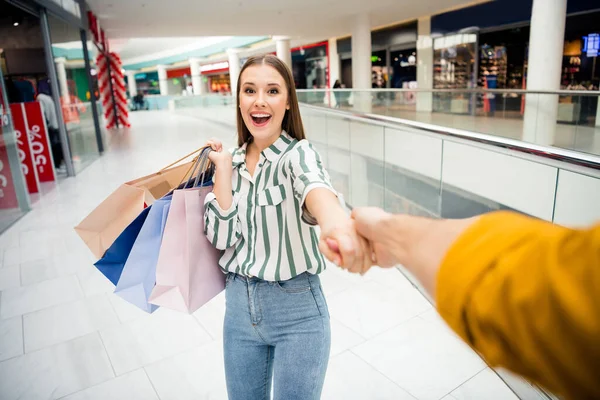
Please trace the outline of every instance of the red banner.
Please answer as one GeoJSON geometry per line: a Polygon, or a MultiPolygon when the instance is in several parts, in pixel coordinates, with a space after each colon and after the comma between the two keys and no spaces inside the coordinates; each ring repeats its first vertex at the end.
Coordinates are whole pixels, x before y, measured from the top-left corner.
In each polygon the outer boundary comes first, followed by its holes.
{"type": "Polygon", "coordinates": [[[9,124],[8,109],[5,109],[4,100],[2,92],[2,85],[0,82],[0,209],[10,209],[19,207],[11,171],[5,142],[3,136],[3,128],[9,124]]]}
{"type": "Polygon", "coordinates": [[[10,105],[17,142],[19,159],[28,189],[29,193],[39,193],[39,183],[36,170],[34,164],[33,154],[31,148],[27,132],[27,128],[23,103],[16,103],[10,105]]]}
{"type": "Polygon", "coordinates": [[[39,181],[40,182],[52,182],[56,181],[56,176],[52,159],[50,141],[40,102],[26,102],[24,106],[28,131],[28,136],[39,181]]]}

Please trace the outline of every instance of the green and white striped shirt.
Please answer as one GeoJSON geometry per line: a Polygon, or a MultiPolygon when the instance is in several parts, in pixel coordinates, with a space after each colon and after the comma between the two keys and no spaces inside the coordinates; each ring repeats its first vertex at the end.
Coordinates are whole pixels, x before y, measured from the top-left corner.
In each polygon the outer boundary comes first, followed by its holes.
{"type": "Polygon", "coordinates": [[[329,176],[322,164],[319,154],[307,140],[298,141],[283,131],[277,141],[261,153],[253,178],[246,167],[246,144],[233,151],[232,164],[233,204],[228,210],[221,209],[213,192],[206,196],[205,233],[208,239],[216,248],[224,251],[219,263],[224,272],[232,272],[246,276],[251,276],[270,281],[288,280],[304,272],[318,274],[325,269],[325,260],[318,248],[319,233],[316,221],[303,206],[308,193],[315,188],[327,188],[340,197],[331,184],[329,176]]]}

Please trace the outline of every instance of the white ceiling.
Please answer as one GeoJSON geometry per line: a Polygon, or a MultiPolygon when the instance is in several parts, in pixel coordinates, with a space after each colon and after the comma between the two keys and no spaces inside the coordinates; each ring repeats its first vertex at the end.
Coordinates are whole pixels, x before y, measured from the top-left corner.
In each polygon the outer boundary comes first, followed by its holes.
{"type": "Polygon", "coordinates": [[[470,4],[482,2],[482,0],[307,0],[172,0],[165,1],[148,0],[87,0],[92,10],[98,17],[109,38],[189,37],[200,36],[244,36],[285,35],[295,37],[309,36],[331,37],[350,35],[355,14],[370,14],[372,28],[415,19],[421,16],[432,15],[470,4]]]}

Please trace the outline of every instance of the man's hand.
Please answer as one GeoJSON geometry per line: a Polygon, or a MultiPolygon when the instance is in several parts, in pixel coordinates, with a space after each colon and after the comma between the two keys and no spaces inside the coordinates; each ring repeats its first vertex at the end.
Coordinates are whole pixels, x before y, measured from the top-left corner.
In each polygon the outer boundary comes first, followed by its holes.
{"type": "Polygon", "coordinates": [[[356,230],[354,221],[346,217],[346,220],[330,228],[325,227],[322,231],[319,247],[322,253],[331,261],[342,268],[354,273],[365,274],[373,264],[372,257],[373,251],[369,242],[358,234],[356,230]]]}
{"type": "Polygon", "coordinates": [[[373,263],[381,267],[393,267],[400,262],[393,253],[394,241],[390,225],[393,215],[378,208],[372,207],[363,207],[361,208],[355,208],[352,213],[352,217],[355,223],[356,230],[361,236],[369,241],[374,252],[373,263]]]}

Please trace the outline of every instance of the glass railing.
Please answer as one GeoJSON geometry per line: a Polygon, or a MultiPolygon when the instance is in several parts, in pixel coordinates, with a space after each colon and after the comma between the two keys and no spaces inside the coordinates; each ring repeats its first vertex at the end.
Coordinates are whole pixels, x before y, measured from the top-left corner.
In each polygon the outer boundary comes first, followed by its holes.
{"type": "Polygon", "coordinates": [[[600,155],[600,106],[598,101],[600,92],[590,91],[535,92],[519,90],[433,90],[433,91],[384,89],[358,91],[360,90],[299,90],[298,94],[300,102],[318,106],[393,117],[523,141],[540,145],[557,147],[591,154],[600,155]]]}

